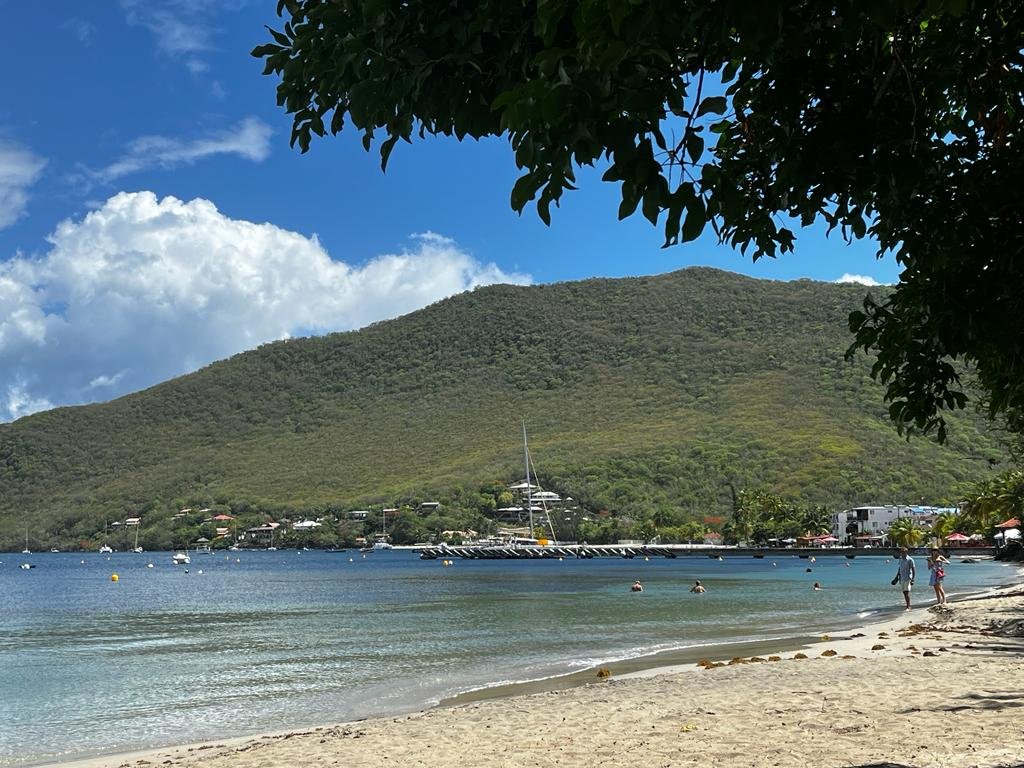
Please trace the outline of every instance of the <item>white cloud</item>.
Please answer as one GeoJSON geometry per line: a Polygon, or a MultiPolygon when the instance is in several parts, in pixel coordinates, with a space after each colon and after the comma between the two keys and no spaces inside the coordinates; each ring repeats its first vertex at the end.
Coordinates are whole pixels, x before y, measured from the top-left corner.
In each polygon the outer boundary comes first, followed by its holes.
{"type": "Polygon", "coordinates": [[[884,285],[873,277],[849,273],[844,273],[841,277],[834,281],[837,283],[851,283],[874,287],[884,285]]]}
{"type": "Polygon", "coordinates": [[[215,31],[209,23],[209,9],[216,4],[191,0],[120,0],[129,24],[143,27],[155,35],[159,49],[173,56],[193,54],[213,49],[212,38],[215,31]]]}
{"type": "Polygon", "coordinates": [[[170,58],[181,61],[193,75],[200,75],[208,71],[208,66],[201,56],[217,49],[214,40],[222,31],[215,22],[219,14],[237,11],[249,4],[250,0],[119,0],[128,24],[146,29],[155,37],[158,50],[170,58]]]}
{"type": "Polygon", "coordinates": [[[331,258],[316,239],[276,227],[228,218],[206,200],[157,199],[153,192],[119,193],[79,221],[63,221],[50,237],[51,250],[34,259],[17,256],[0,264],[0,421],[54,405],[81,403],[134,391],[268,341],[303,334],[353,329],[410,311],[473,287],[497,282],[529,283],[529,276],[505,273],[493,264],[480,263],[447,238],[430,232],[415,236],[409,248],[356,267],[331,258]]]}
{"type": "Polygon", "coordinates": [[[17,144],[0,140],[0,229],[10,226],[24,214],[29,197],[28,190],[38,179],[47,161],[25,148],[17,144]]]}
{"type": "Polygon", "coordinates": [[[86,171],[87,175],[97,181],[109,183],[130,174],[150,168],[170,169],[182,165],[190,165],[196,162],[216,155],[231,154],[256,162],[262,161],[269,155],[271,128],[259,119],[250,116],[230,128],[191,140],[186,140],[156,135],[141,137],[131,142],[125,155],[115,162],[101,169],[86,171]]]}

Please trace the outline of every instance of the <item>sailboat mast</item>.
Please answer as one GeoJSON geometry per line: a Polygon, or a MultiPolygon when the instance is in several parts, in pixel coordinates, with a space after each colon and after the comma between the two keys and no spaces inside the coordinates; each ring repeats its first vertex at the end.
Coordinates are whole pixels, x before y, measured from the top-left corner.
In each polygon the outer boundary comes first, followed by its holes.
{"type": "Polygon", "coordinates": [[[534,528],[531,479],[526,427],[524,419],[523,424],[524,460],[526,476],[527,503],[529,514],[529,538],[534,538],[534,528]]]}

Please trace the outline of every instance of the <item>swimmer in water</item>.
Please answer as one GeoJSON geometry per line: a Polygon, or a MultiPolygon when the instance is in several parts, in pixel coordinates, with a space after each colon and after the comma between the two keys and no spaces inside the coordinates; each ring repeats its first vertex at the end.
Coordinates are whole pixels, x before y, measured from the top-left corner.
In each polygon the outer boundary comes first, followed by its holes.
{"type": "Polygon", "coordinates": [[[701,581],[697,580],[694,585],[689,592],[700,594],[706,592],[706,588],[702,585],[701,581]]]}
{"type": "Polygon", "coordinates": [[[643,592],[643,587],[640,581],[636,580],[631,587],[631,592],[643,592]]]}

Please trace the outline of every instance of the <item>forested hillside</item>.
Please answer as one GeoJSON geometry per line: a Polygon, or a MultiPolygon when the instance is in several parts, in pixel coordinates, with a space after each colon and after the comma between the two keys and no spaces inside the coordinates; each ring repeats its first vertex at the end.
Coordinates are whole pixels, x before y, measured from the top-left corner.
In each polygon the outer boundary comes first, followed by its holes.
{"type": "Polygon", "coordinates": [[[685,517],[724,513],[731,503],[731,489],[762,487],[800,500],[837,507],[864,502],[955,500],[958,484],[982,476],[1003,453],[978,416],[953,418],[948,448],[923,440],[904,441],[894,433],[865,358],[845,362],[847,314],[864,298],[862,286],[760,281],[701,267],[657,277],[599,280],[528,287],[493,286],[449,299],[414,313],[355,332],[274,343],[111,403],[49,411],[0,426],[0,546],[17,544],[27,527],[37,534],[94,530],[105,519],[161,513],[192,502],[305,514],[433,497],[446,498],[522,478],[521,423],[527,421],[535,463],[546,484],[581,501],[587,509],[641,516],[664,509],[685,517]]]}

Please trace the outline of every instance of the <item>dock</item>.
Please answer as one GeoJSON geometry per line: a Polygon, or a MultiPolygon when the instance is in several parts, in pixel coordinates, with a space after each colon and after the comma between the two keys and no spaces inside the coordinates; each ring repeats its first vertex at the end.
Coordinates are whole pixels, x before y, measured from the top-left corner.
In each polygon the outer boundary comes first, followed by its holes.
{"type": "MultiPolygon", "coordinates": [[[[414,547],[422,559],[510,560],[585,559],[615,557],[628,559],[657,557],[671,559],[679,557],[733,558],[777,559],[787,557],[807,559],[811,557],[844,557],[850,559],[858,557],[893,557],[896,550],[891,548],[856,548],[852,547],[768,549],[762,548],[710,546],[679,544],[652,545],[588,544],[555,544],[545,545],[512,545],[508,546],[448,545],[414,547]]],[[[972,557],[993,555],[994,549],[990,547],[967,547],[946,550],[948,555],[972,557]]]]}

